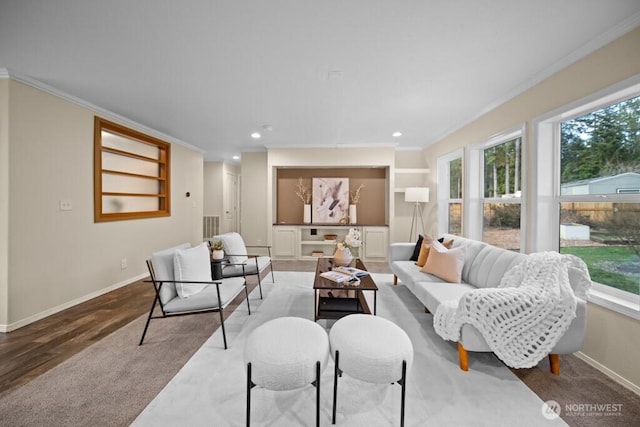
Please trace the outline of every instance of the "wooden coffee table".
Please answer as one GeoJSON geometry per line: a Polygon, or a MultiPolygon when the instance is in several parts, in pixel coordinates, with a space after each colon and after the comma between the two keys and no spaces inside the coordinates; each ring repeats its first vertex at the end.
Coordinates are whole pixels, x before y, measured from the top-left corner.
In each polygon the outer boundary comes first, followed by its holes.
{"type": "MultiPolygon", "coordinates": [[[[378,289],[370,274],[360,278],[360,285],[356,287],[345,284],[347,282],[339,283],[335,282],[320,276],[321,273],[329,271],[334,267],[333,258],[319,258],[317,264],[313,288],[314,288],[315,297],[314,302],[315,320],[324,319],[338,319],[349,314],[359,313],[372,314],[363,292],[364,291],[372,291],[374,300],[373,307],[373,314],[376,315],[377,301],[377,293],[378,289]]],[[[366,268],[360,259],[355,260],[350,265],[365,271],[366,268]]]]}

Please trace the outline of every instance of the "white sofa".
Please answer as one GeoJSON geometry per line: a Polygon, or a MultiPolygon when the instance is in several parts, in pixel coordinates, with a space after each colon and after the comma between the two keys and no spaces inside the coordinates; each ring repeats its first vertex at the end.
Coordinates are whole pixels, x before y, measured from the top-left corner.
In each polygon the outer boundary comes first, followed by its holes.
{"type": "MultiPolygon", "coordinates": [[[[434,313],[442,302],[449,300],[459,300],[465,292],[477,288],[486,288],[497,287],[505,273],[524,259],[527,255],[506,250],[481,242],[453,235],[444,235],[445,240],[453,240],[453,247],[465,246],[465,261],[462,273],[462,283],[456,284],[448,283],[435,276],[422,272],[414,261],[409,260],[415,247],[415,243],[394,243],[390,245],[389,265],[394,277],[394,284],[400,283],[406,286],[421,302],[429,312],[434,313]]],[[[548,356],[553,374],[559,375],[559,354],[568,354],[578,351],[582,346],[586,329],[586,301],[578,298],[575,317],[567,330],[548,356]]],[[[491,351],[490,347],[476,328],[469,324],[464,324],[461,331],[458,347],[460,367],[464,372],[468,370],[468,351],[483,352],[491,351]]]]}

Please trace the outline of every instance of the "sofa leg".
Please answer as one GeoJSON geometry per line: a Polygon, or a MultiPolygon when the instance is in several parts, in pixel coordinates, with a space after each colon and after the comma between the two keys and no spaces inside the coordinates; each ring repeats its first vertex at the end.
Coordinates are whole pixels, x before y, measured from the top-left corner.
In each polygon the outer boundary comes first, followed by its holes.
{"type": "Polygon", "coordinates": [[[458,346],[459,362],[461,370],[466,371],[468,371],[468,353],[467,351],[460,342],[458,342],[458,346]]]}
{"type": "Polygon", "coordinates": [[[393,285],[396,286],[397,286],[398,279],[396,275],[394,273],[393,280],[393,285]]]}
{"type": "Polygon", "coordinates": [[[424,312],[428,314],[430,313],[429,309],[425,306],[424,307],[424,312]]]}
{"type": "Polygon", "coordinates": [[[560,364],[559,355],[557,354],[549,354],[548,358],[549,356],[550,369],[553,374],[559,376],[560,374],[560,364]]]}

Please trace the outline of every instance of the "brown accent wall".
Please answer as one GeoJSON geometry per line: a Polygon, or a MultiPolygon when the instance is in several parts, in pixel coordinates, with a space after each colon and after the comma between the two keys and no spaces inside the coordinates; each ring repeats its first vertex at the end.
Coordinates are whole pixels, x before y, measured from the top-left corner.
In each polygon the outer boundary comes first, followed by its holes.
{"type": "Polygon", "coordinates": [[[349,177],[350,194],[354,192],[360,184],[365,184],[360,194],[360,202],[357,206],[357,216],[358,224],[365,225],[387,225],[386,213],[387,175],[387,168],[279,168],[276,172],[276,193],[276,224],[301,224],[303,220],[303,203],[296,195],[298,179],[302,176],[304,184],[310,188],[313,177],[349,177]]]}

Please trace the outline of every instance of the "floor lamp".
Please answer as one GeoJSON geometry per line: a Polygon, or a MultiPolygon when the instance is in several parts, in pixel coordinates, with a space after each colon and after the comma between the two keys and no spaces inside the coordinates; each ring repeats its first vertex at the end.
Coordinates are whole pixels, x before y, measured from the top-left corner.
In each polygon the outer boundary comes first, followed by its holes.
{"type": "Polygon", "coordinates": [[[413,241],[413,233],[414,223],[416,228],[416,232],[418,232],[418,216],[419,216],[422,227],[423,236],[425,234],[424,221],[422,213],[421,203],[425,203],[429,202],[429,188],[423,187],[410,187],[405,189],[405,202],[414,203],[413,215],[411,224],[411,228],[409,241],[413,241]]]}

